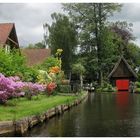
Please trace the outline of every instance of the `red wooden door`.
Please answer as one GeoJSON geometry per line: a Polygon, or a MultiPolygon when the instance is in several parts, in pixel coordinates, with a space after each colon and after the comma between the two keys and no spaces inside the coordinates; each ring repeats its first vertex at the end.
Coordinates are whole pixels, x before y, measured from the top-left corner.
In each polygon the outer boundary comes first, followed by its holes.
{"type": "Polygon", "coordinates": [[[116,80],[116,86],[118,90],[128,90],[129,88],[129,80],[125,79],[120,79],[122,80],[116,80]]]}

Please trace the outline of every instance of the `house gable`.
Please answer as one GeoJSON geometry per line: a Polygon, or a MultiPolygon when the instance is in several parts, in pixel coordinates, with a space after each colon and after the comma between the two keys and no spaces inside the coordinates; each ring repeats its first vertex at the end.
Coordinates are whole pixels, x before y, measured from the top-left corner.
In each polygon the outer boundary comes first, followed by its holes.
{"type": "Polygon", "coordinates": [[[8,45],[12,48],[10,49],[15,48],[19,49],[19,45],[18,40],[16,33],[16,31],[14,23],[0,23],[0,42],[1,46],[6,47],[4,46],[8,45]]]}
{"type": "Polygon", "coordinates": [[[112,71],[109,75],[108,77],[111,79],[124,78],[137,79],[137,75],[136,74],[124,58],[125,57],[121,57],[117,63],[116,64],[112,71]]]}

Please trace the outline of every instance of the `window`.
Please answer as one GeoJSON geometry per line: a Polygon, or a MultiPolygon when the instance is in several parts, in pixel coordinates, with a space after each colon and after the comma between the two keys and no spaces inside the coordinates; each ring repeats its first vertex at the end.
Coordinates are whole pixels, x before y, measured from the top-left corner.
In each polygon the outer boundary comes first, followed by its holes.
{"type": "Polygon", "coordinates": [[[5,52],[8,53],[10,52],[10,47],[11,46],[7,45],[5,47],[5,52]]]}

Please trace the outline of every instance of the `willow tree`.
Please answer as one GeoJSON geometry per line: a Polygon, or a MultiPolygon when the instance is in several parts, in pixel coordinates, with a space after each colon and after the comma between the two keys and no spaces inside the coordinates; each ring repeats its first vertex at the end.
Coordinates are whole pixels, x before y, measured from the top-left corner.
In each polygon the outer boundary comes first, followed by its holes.
{"type": "Polygon", "coordinates": [[[102,39],[104,28],[107,26],[108,18],[109,17],[113,15],[113,12],[118,11],[121,9],[121,5],[116,3],[78,3],[74,4],[72,3],[70,4],[63,4],[63,6],[64,10],[68,12],[68,13],[73,20],[77,26],[79,34],[79,39],[81,50],[84,51],[88,52],[89,55],[93,55],[97,57],[98,73],[98,78],[100,86],[102,83],[102,68],[103,70],[102,64],[104,60],[104,59],[101,55],[104,49],[103,48],[103,41],[102,39]]]}
{"type": "Polygon", "coordinates": [[[69,74],[69,73],[71,70],[71,65],[73,60],[73,56],[77,45],[77,32],[76,32],[74,24],[72,23],[66,15],[54,13],[51,16],[51,17],[53,21],[51,25],[45,24],[45,28],[47,28],[49,32],[49,36],[47,38],[48,45],[51,50],[51,51],[54,56],[57,49],[62,49],[63,51],[63,53],[61,57],[62,61],[62,69],[64,70],[65,74],[69,74]]]}

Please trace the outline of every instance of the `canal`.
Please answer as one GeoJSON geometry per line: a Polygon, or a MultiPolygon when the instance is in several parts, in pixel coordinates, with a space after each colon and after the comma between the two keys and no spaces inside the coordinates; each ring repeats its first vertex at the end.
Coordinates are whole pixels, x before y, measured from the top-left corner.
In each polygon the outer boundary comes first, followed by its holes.
{"type": "Polygon", "coordinates": [[[66,112],[60,116],[57,116],[47,121],[42,124],[35,127],[28,132],[25,136],[32,137],[99,137],[112,136],[116,137],[131,136],[135,137],[136,136],[140,136],[140,94],[132,94],[125,92],[119,92],[117,93],[101,93],[103,94],[97,93],[93,93],[89,94],[88,98],[79,105],[66,112]]]}

